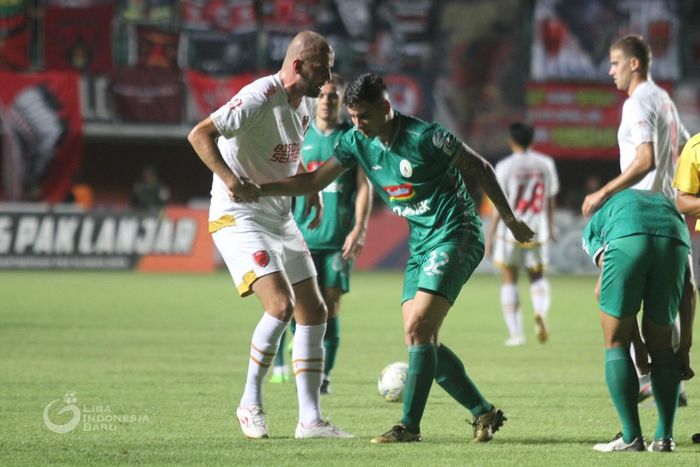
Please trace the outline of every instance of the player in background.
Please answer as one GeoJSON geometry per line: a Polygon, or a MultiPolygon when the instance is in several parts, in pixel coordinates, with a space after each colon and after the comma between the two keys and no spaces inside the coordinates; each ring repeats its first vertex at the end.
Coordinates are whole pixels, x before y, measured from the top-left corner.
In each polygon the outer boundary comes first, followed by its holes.
{"type": "MultiPolygon", "coordinates": [[[[371,209],[371,190],[364,171],[359,167],[343,173],[322,191],[322,197],[324,213],[320,225],[313,229],[309,227],[313,219],[305,213],[305,197],[298,197],[294,212],[294,217],[310,250],[318,274],[317,279],[328,313],[326,332],[323,341],[325,353],[321,394],[330,394],[330,375],[335,363],[340,340],[340,329],[339,314],[342,295],[349,291],[350,273],[352,262],[360,253],[364,245],[367,226],[371,209]]],[[[303,162],[309,171],[314,171],[330,158],[337,142],[344,133],[352,128],[351,123],[341,120],[343,82],[339,75],[333,74],[332,80],[323,86],[318,98],[316,116],[305,136],[301,153],[303,162]]],[[[271,382],[283,380],[286,368],[284,361],[284,353],[281,349],[276,355],[271,382]]],[[[284,334],[279,348],[284,349],[284,334]]]]}
{"type": "MultiPolygon", "coordinates": [[[[612,195],[626,188],[644,189],[662,193],[672,200],[676,199],[672,185],[676,162],[681,148],[688,138],[688,134],[681,122],[676,107],[667,92],[654,83],[651,77],[652,56],[651,49],[642,37],[637,35],[627,35],[613,42],[610,49],[610,73],[618,90],[626,91],[629,96],[623,104],[621,121],[617,136],[620,153],[621,174],[585,198],[582,207],[583,216],[589,217],[612,195]]],[[[692,261],[689,265],[681,306],[694,309],[696,288],[692,274],[692,261]]],[[[640,383],[639,402],[651,396],[652,392],[649,376],[638,371],[640,383]]],[[[674,328],[674,347],[679,341],[680,323],[676,322],[674,328]]],[[[682,386],[679,403],[687,406],[687,396],[682,386]]]]}
{"type": "Polygon", "coordinates": [[[610,197],[591,218],[583,231],[583,247],[601,271],[596,288],[605,343],[605,377],[609,391],[622,425],[622,431],[611,442],[595,444],[594,449],[601,452],[620,451],[643,451],[645,447],[638,411],[638,381],[633,361],[628,350],[631,345],[636,349],[637,364],[643,372],[650,372],[658,416],[654,438],[649,447],[650,451],[674,451],[673,427],[681,379],[688,379],[694,375],[689,362],[689,352],[692,336],[692,316],[686,314],[690,309],[681,309],[681,342],[687,344],[675,353],[672,346],[672,330],[683,291],[690,241],[686,223],[671,201],[661,193],[645,190],[626,189],[610,197]],[[637,314],[643,302],[642,330],[644,341],[640,338],[637,314]]]}
{"type": "Polygon", "coordinates": [[[279,345],[279,341],[293,314],[298,324],[294,340],[293,360],[297,386],[299,415],[295,438],[352,437],[322,418],[319,392],[323,366],[323,337],[325,333],[327,312],[315,279],[316,272],[303,238],[291,215],[291,198],[281,196],[268,198],[256,204],[240,203],[246,193],[257,189],[257,184],[285,178],[304,168],[299,163],[303,136],[314,113],[320,89],[329,78],[335,55],[327,40],[315,32],[303,31],[291,39],[280,72],[259,79],[246,86],[227,103],[193,128],[187,137],[196,153],[213,173],[209,226],[212,237],[230,272],[238,292],[244,297],[254,293],[262,304],[263,314],[252,335],[248,372],[244,391],[236,412],[243,434],[249,438],[268,438],[269,432],[263,409],[262,383],[279,345]]]}
{"type": "Polygon", "coordinates": [[[534,310],[535,330],[538,339],[542,344],[548,340],[547,318],[550,305],[550,286],[544,272],[548,264],[548,241],[554,241],[554,221],[555,197],[559,189],[558,177],[553,159],[531,149],[534,135],[533,127],[517,121],[510,125],[509,144],[513,153],[500,161],[495,168],[495,173],[514,212],[536,232],[532,242],[525,244],[518,243],[502,221],[498,212],[494,210],[486,237],[485,256],[492,258],[495,265],[501,269],[502,283],[500,296],[502,311],[509,334],[505,346],[516,346],[525,344],[526,340],[523,329],[520,301],[517,288],[519,269],[523,268],[527,271],[530,282],[530,296],[534,310]]]}
{"type": "Polygon", "coordinates": [[[474,177],[499,211],[503,220],[519,241],[530,241],[534,233],[512,211],[489,163],[437,123],[430,124],[394,111],[389,100],[387,88],[380,75],[366,73],[354,79],[345,91],[345,104],[355,128],[341,137],[332,157],[316,171],[260,186],[262,196],[298,195],[323,189],[345,171],[359,165],[365,172],[379,195],[394,213],[406,219],[410,226],[409,243],[410,254],[404,275],[402,306],[405,341],[408,347],[408,370],[405,384],[402,419],[387,432],[372,439],[372,443],[421,442],[420,424],[432,384],[434,380],[473,415],[473,442],[489,442],[506,419],[504,413],[484,398],[467,374],[459,357],[437,339],[443,321],[463,286],[483,257],[484,247],[481,223],[465,185],[465,177],[474,177]]]}

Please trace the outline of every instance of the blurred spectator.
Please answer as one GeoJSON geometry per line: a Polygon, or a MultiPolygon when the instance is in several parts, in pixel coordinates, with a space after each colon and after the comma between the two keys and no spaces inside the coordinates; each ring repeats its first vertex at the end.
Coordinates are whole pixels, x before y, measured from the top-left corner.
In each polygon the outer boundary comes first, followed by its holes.
{"type": "Polygon", "coordinates": [[[81,207],[84,210],[90,210],[94,204],[94,191],[92,187],[80,173],[73,178],[73,181],[70,191],[65,201],[69,203],[74,203],[81,207]]]}
{"type": "Polygon", "coordinates": [[[160,210],[166,203],[170,196],[169,190],[165,184],[163,184],[154,166],[148,165],[143,168],[139,179],[134,184],[132,191],[132,205],[135,209],[152,210],[160,210]]]}

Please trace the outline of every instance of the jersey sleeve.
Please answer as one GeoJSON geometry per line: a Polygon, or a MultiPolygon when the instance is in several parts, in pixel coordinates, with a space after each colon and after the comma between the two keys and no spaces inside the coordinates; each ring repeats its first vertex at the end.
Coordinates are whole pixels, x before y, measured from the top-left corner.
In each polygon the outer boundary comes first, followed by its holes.
{"type": "Polygon", "coordinates": [[[419,142],[419,147],[422,155],[431,157],[437,160],[447,161],[451,161],[458,152],[461,142],[450,132],[437,123],[433,123],[421,135],[419,142]]]}
{"type": "Polygon", "coordinates": [[[685,193],[696,194],[700,191],[700,176],[698,164],[698,155],[700,152],[700,144],[696,145],[687,144],[680,156],[673,182],[673,187],[685,193]]]}
{"type": "Polygon", "coordinates": [[[332,157],[338,160],[344,168],[351,168],[357,166],[357,160],[354,154],[352,139],[352,131],[348,131],[340,137],[334,148],[332,157]]]}
{"type": "Polygon", "coordinates": [[[624,112],[627,114],[623,117],[629,119],[630,125],[631,138],[635,147],[641,144],[654,141],[654,117],[649,108],[645,108],[639,100],[635,99],[629,99],[625,104],[624,112]]]}
{"type": "Polygon", "coordinates": [[[251,127],[265,110],[267,100],[263,96],[259,96],[251,92],[241,91],[225,104],[211,114],[211,118],[214,124],[221,135],[228,139],[236,136],[246,129],[251,127]]]}
{"type": "Polygon", "coordinates": [[[549,172],[549,176],[551,181],[550,187],[550,191],[548,194],[549,197],[553,197],[558,194],[559,190],[559,182],[558,175],[554,161],[550,157],[547,160],[547,167],[549,172]]]}

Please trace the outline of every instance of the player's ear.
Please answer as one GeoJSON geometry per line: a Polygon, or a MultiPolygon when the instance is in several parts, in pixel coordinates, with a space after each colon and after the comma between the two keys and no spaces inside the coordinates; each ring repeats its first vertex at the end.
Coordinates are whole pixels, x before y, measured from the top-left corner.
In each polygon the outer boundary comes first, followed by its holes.
{"type": "Polygon", "coordinates": [[[639,59],[635,57],[632,57],[630,60],[630,70],[634,72],[639,70],[640,64],[639,59]]]}
{"type": "Polygon", "coordinates": [[[391,109],[391,105],[389,100],[388,99],[384,99],[382,105],[383,110],[385,114],[386,115],[388,115],[390,113],[391,109]]]}
{"type": "Polygon", "coordinates": [[[292,62],[292,66],[295,73],[300,75],[302,70],[303,65],[303,61],[302,60],[297,58],[292,62]]]}

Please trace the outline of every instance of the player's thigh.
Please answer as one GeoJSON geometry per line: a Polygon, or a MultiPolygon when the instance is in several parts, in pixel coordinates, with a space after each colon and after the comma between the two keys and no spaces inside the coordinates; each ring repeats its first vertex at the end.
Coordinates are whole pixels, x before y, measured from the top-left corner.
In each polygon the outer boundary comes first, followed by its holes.
{"type": "Polygon", "coordinates": [[[293,285],[310,278],[316,276],[316,270],[311,255],[302,235],[295,222],[290,219],[280,227],[278,240],[280,244],[285,272],[290,281],[293,285]]]}
{"type": "Polygon", "coordinates": [[[638,312],[646,290],[646,275],[651,263],[646,252],[651,245],[649,235],[634,235],[612,240],[608,243],[605,252],[601,281],[600,298],[600,308],[604,313],[619,319],[634,315],[638,312]]]}
{"type": "Polygon", "coordinates": [[[349,279],[352,262],[344,259],[341,250],[313,250],[312,256],[318,275],[318,281],[321,289],[332,288],[340,289],[344,293],[349,292],[349,279]]]}
{"type": "Polygon", "coordinates": [[[446,241],[437,245],[425,252],[422,256],[418,270],[417,291],[426,291],[443,297],[450,303],[454,303],[462,288],[482,259],[484,252],[483,238],[480,232],[465,232],[464,236],[457,241],[446,241]]]}
{"type": "Polygon", "coordinates": [[[644,318],[660,326],[670,326],[673,322],[677,313],[683,291],[688,263],[688,248],[679,241],[668,237],[652,237],[653,244],[647,254],[652,258],[653,264],[648,276],[648,285],[644,299],[644,318]]]}
{"type": "Polygon", "coordinates": [[[262,226],[250,223],[223,228],[213,233],[212,238],[228,269],[239,294],[243,297],[250,295],[253,291],[252,286],[259,278],[276,272],[284,273],[285,266],[283,253],[276,235],[263,229],[262,226]]]}

